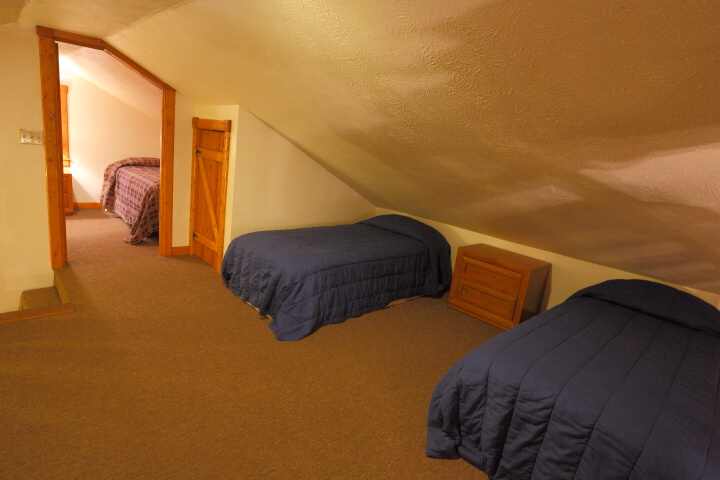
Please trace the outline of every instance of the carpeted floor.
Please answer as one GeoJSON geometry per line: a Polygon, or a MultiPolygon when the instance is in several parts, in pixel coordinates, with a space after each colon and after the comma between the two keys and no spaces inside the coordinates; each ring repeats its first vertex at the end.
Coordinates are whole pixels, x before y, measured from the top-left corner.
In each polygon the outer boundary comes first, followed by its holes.
{"type": "Polygon", "coordinates": [[[156,240],[132,247],[120,241],[129,233],[126,224],[97,210],[82,210],[67,219],[69,266],[60,271],[75,313],[0,324],[0,479],[171,479],[483,479],[487,477],[464,462],[425,458],[425,425],[429,399],[435,384],[453,363],[476,346],[499,333],[497,329],[447,307],[447,298],[422,298],[325,328],[298,342],[278,342],[257,313],[227,290],[213,269],[194,257],[158,257],[156,240]]]}

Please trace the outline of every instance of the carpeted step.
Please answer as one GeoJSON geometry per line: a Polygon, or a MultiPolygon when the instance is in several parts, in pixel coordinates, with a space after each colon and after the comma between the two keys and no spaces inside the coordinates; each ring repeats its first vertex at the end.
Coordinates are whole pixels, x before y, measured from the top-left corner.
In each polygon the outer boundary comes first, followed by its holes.
{"type": "Polygon", "coordinates": [[[19,309],[22,310],[59,305],[63,303],[56,287],[48,287],[23,291],[20,298],[20,304],[19,309]]]}

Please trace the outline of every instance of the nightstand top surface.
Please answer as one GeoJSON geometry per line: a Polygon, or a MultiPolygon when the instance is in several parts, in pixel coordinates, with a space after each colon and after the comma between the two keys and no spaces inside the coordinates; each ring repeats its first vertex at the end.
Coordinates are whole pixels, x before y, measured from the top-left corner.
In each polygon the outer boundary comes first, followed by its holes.
{"type": "Polygon", "coordinates": [[[533,269],[545,267],[549,267],[550,263],[520,254],[485,244],[475,244],[471,245],[466,245],[459,247],[459,251],[464,251],[468,253],[475,253],[487,259],[496,259],[523,266],[533,269]]]}

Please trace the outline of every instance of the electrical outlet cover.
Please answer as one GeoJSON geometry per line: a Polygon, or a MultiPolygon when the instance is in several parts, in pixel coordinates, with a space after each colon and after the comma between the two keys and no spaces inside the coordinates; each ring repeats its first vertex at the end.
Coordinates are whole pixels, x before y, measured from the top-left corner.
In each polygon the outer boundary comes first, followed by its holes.
{"type": "Polygon", "coordinates": [[[19,143],[24,144],[43,145],[43,131],[35,131],[23,129],[19,129],[19,143]]]}

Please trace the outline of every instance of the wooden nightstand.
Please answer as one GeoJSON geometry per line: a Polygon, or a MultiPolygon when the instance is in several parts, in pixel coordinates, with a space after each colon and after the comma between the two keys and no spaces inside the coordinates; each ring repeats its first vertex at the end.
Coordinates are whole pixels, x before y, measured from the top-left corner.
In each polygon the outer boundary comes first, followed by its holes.
{"type": "Polygon", "coordinates": [[[545,262],[484,244],[461,246],[458,251],[449,299],[449,306],[503,329],[508,329],[539,312],[542,305],[547,280],[551,265],[545,262]]]}

